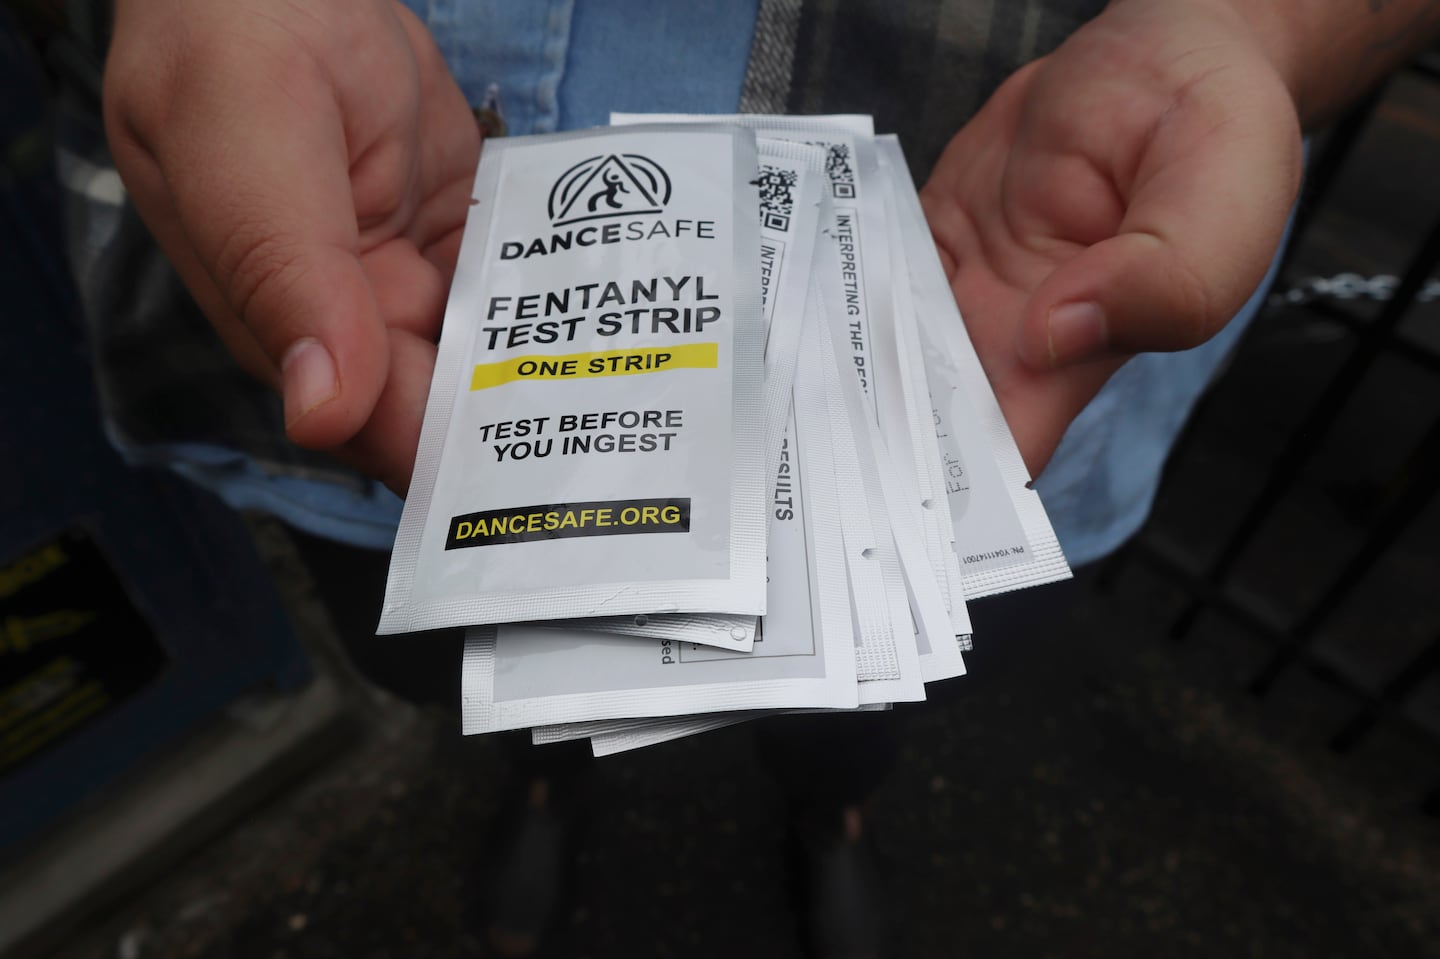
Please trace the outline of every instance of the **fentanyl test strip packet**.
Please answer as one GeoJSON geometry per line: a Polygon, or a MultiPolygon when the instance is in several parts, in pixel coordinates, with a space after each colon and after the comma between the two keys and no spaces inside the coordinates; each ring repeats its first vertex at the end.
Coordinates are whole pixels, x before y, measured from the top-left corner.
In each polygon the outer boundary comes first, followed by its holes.
{"type": "Polygon", "coordinates": [[[758,213],[751,184],[757,167],[754,133],[731,126],[700,126],[684,129],[641,127],[494,140],[485,144],[449,301],[414,474],[394,549],[380,633],[585,616],[692,612],[760,615],[765,608],[763,323],[755,267],[759,259],[758,213]]]}
{"type": "Polygon", "coordinates": [[[486,141],[446,319],[411,495],[396,547],[381,632],[467,625],[462,671],[464,733],[530,728],[536,744],[589,737],[597,756],[652,745],[757,718],[788,713],[872,710],[924,699],[926,683],[963,675],[972,635],[966,600],[1065,578],[1070,573],[958,313],[896,137],[875,134],[869,116],[613,115],[611,129],[486,141]]]}

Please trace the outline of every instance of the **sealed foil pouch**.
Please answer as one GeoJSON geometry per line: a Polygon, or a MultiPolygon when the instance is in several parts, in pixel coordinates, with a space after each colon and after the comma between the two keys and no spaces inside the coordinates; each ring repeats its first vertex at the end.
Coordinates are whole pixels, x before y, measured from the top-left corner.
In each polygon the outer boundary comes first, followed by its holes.
{"type": "Polygon", "coordinates": [[[488,141],[484,149],[446,314],[411,487],[394,549],[379,632],[578,617],[683,612],[761,615],[765,610],[764,321],[760,296],[755,134],[730,125],[678,128],[645,126],[488,141]]]}

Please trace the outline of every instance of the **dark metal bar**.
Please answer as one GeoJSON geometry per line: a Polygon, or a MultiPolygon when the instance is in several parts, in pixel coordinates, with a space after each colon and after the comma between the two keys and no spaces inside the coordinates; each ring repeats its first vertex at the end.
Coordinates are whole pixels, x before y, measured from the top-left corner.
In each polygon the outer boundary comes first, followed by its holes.
{"type": "Polygon", "coordinates": [[[1178,582],[1207,606],[1247,628],[1264,635],[1274,643],[1286,634],[1283,626],[1245,603],[1230,596],[1226,590],[1205,581],[1203,574],[1188,567],[1174,552],[1147,540],[1133,542],[1129,549],[1154,570],[1178,582]]]}
{"type": "MultiPolygon", "coordinates": [[[[1299,663],[1318,679],[1353,697],[1361,704],[1360,712],[1331,742],[1331,747],[1341,754],[1351,748],[1383,718],[1398,722],[1424,736],[1433,737],[1433,731],[1413,717],[1396,708],[1403,698],[1431,672],[1440,667],[1440,637],[1437,641],[1379,692],[1365,686],[1331,663],[1320,658],[1307,646],[1300,650],[1299,663]]],[[[1248,628],[1271,643],[1281,643],[1285,632],[1274,627],[1261,614],[1222,594],[1210,602],[1216,611],[1248,628]]],[[[1149,563],[1151,568],[1186,585],[1194,585],[1195,575],[1163,550],[1140,540],[1129,547],[1140,561],[1149,563]]],[[[1424,799],[1421,809],[1428,815],[1440,817],[1440,788],[1424,799]]]]}
{"type": "MultiPolygon", "coordinates": [[[[1326,438],[1337,416],[1358,387],[1362,377],[1393,336],[1393,332],[1440,259],[1440,219],[1436,221],[1405,271],[1393,298],[1387,302],[1377,317],[1357,334],[1357,344],[1298,427],[1289,435],[1266,481],[1241,518],[1234,533],[1207,570],[1205,581],[1213,586],[1221,585],[1273,509],[1326,438]]],[[[1171,637],[1181,638],[1189,631],[1204,605],[1196,600],[1188,605],[1171,627],[1171,637]]]]}
{"type": "Polygon", "coordinates": [[[1422,54],[1410,64],[1411,71],[1431,81],[1440,82],[1440,53],[1433,50],[1422,54]]]}
{"type": "Polygon", "coordinates": [[[1436,419],[1417,446],[1401,472],[1402,483],[1396,494],[1384,508],[1368,538],[1321,593],[1320,598],[1302,618],[1288,631],[1285,640],[1251,684],[1251,692],[1264,696],[1286,668],[1300,655],[1322,623],[1345,601],[1374,564],[1433,499],[1440,481],[1440,419],[1436,419]]]}
{"type": "MultiPolygon", "coordinates": [[[[1279,646],[1289,633],[1263,612],[1227,595],[1222,590],[1207,597],[1207,604],[1217,612],[1260,636],[1273,646],[1279,646]]],[[[1317,655],[1307,646],[1300,651],[1303,664],[1315,676],[1366,704],[1379,704],[1379,694],[1317,655]]],[[[1137,543],[1133,547],[1153,569],[1187,587],[1201,588],[1197,575],[1163,548],[1150,543],[1137,543]]]]}
{"type": "MultiPolygon", "coordinates": [[[[1426,372],[1440,374],[1440,354],[1401,335],[1397,335],[1387,348],[1391,353],[1412,363],[1426,372]]],[[[1369,323],[1338,304],[1322,300],[1316,300],[1303,307],[1329,321],[1335,322],[1358,335],[1369,323]]]]}
{"type": "Polygon", "coordinates": [[[1134,549],[1133,540],[1124,544],[1113,553],[1101,561],[1096,577],[1096,590],[1103,594],[1109,594],[1113,589],[1118,576],[1133,555],[1134,549]]]}
{"type": "Polygon", "coordinates": [[[1305,173],[1305,180],[1291,232],[1292,240],[1282,262],[1280,275],[1283,275],[1295,250],[1308,227],[1312,217],[1328,193],[1345,161],[1352,152],[1388,86],[1388,80],[1379,83],[1335,121],[1314,153],[1305,173]]]}
{"type": "Polygon", "coordinates": [[[1403,668],[1383,687],[1378,696],[1371,697],[1366,706],[1331,739],[1331,746],[1335,751],[1343,753],[1354,747],[1377,723],[1387,708],[1402,708],[1404,698],[1431,674],[1440,669],[1440,634],[1433,642],[1412,661],[1403,668]]]}
{"type": "MultiPolygon", "coordinates": [[[[1397,721],[1425,736],[1433,736],[1433,731],[1394,706],[1431,672],[1440,667],[1440,636],[1435,643],[1378,692],[1364,685],[1331,663],[1322,659],[1308,646],[1300,647],[1297,659],[1313,675],[1361,702],[1361,711],[1330,743],[1337,752],[1345,752],[1388,713],[1392,721],[1397,721]],[[1353,733],[1349,732],[1351,726],[1360,726],[1353,733]],[[1352,739],[1343,741],[1348,732],[1352,739]]],[[[1203,581],[1180,560],[1163,547],[1142,538],[1126,547],[1140,562],[1190,588],[1205,588],[1203,581]]],[[[1273,644],[1282,643],[1286,634],[1259,612],[1217,590],[1204,598],[1217,612],[1237,622],[1273,644]]],[[[1421,811],[1430,816],[1440,816],[1440,787],[1422,802],[1421,811]]]]}

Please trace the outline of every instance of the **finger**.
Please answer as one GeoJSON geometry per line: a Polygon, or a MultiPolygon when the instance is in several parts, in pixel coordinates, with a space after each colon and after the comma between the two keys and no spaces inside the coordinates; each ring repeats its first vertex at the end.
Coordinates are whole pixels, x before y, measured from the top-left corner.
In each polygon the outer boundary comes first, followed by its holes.
{"type": "Polygon", "coordinates": [[[239,324],[251,335],[280,375],[288,433],[300,445],[330,448],[352,437],[367,420],[387,377],[388,345],[379,306],[357,255],[358,233],[348,175],[348,149],[341,115],[324,72],[299,51],[281,49],[270,63],[251,52],[236,62],[207,62],[182,70],[166,118],[164,135],[151,145],[187,240],[223,299],[224,315],[214,318],[218,325],[239,324]]]}
{"type": "MultiPolygon", "coordinates": [[[[452,178],[449,183],[437,189],[416,209],[413,221],[405,234],[427,257],[431,257],[430,249],[433,245],[455,233],[462,232],[472,203],[471,197],[473,173],[476,166],[472,163],[466,176],[452,178]]],[[[454,271],[442,268],[442,272],[448,274],[454,271]]]]}
{"type": "Polygon", "coordinates": [[[463,228],[458,228],[439,240],[423,251],[423,255],[439,272],[447,289],[453,281],[463,234],[463,228]]]}
{"type": "Polygon", "coordinates": [[[1126,362],[1122,357],[1104,357],[1091,362],[1027,377],[1015,375],[1006,378],[996,387],[997,399],[1031,477],[1039,477],[1070,425],[1107,381],[1126,362]]]}
{"type": "Polygon", "coordinates": [[[1190,348],[1203,342],[1221,328],[1254,292],[1275,252],[1298,187],[1300,162],[1298,130],[1287,102],[1279,111],[1242,107],[1222,118],[1198,107],[1187,116],[1182,109],[1160,120],[1156,140],[1149,145],[1126,201],[1126,210],[1116,235],[1092,245],[1062,263],[1038,287],[1028,301],[1015,343],[1021,358],[1032,368],[1047,369],[1109,355],[1190,348]]]}
{"type": "Polygon", "coordinates": [[[420,337],[433,340],[438,334],[448,289],[449,277],[419,251],[407,238],[396,238],[362,254],[361,260],[381,313],[389,327],[408,331],[420,337]]]}
{"type": "Polygon", "coordinates": [[[433,374],[437,349],[433,343],[405,331],[393,330],[389,333],[391,360],[391,376],[376,403],[370,420],[357,436],[342,449],[341,458],[367,473],[378,478],[399,495],[406,495],[413,470],[430,382],[433,374]]]}

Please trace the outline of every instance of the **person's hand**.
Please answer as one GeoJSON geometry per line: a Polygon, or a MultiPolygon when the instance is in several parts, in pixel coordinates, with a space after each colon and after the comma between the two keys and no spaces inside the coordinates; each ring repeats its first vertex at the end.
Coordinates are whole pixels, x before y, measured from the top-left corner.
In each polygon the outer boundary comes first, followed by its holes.
{"type": "Polygon", "coordinates": [[[283,391],[287,433],[302,446],[331,450],[403,493],[408,485],[435,356],[435,342],[456,257],[480,143],[476,123],[425,28],[402,6],[389,0],[223,0],[119,0],[105,83],[105,122],[115,161],[135,205],[230,350],[246,369],[283,391]]]}
{"type": "Polygon", "coordinates": [[[1032,475],[1038,475],[1072,420],[1131,353],[1192,348],[1220,329],[1254,292],[1274,255],[1299,184],[1302,161],[1296,109],[1289,92],[1248,25],[1220,0],[1118,0],[1050,55],[1014,73],[948,145],[921,195],[969,332],[1032,475]]]}

